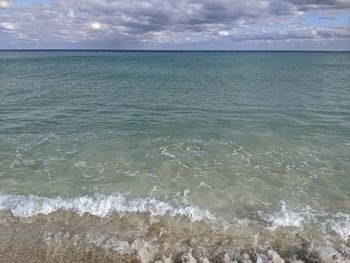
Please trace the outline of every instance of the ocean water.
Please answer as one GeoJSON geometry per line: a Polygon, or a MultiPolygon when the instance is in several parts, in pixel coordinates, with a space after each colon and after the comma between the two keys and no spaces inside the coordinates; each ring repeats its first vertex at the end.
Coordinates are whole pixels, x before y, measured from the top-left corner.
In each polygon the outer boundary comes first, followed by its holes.
{"type": "Polygon", "coordinates": [[[71,51],[9,52],[1,51],[0,59],[0,257],[18,260],[29,253],[36,260],[59,260],[89,262],[153,262],[161,258],[164,262],[183,260],[193,257],[197,260],[216,262],[242,262],[250,257],[253,262],[264,262],[280,256],[286,260],[301,260],[307,262],[350,262],[350,53],[312,52],[127,52],[71,51]]]}

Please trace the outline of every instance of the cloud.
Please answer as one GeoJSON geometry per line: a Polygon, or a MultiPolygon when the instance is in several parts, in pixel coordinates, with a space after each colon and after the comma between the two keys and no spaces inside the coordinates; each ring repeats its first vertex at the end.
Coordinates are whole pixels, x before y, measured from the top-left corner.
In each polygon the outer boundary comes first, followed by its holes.
{"type": "Polygon", "coordinates": [[[223,36],[228,36],[231,34],[227,31],[220,31],[219,30],[218,35],[223,36]]]}
{"type": "Polygon", "coordinates": [[[16,28],[14,24],[9,22],[1,22],[0,25],[0,30],[9,31],[14,31],[16,28]]]}
{"type": "Polygon", "coordinates": [[[248,41],[291,41],[289,40],[298,41],[303,41],[307,40],[314,41],[336,40],[340,38],[350,41],[350,28],[320,28],[316,29],[304,27],[305,28],[291,28],[283,30],[271,30],[263,32],[255,32],[243,33],[233,36],[232,35],[232,40],[241,42],[248,41]]]}
{"type": "MultiPolygon", "coordinates": [[[[85,43],[113,45],[117,48],[124,46],[134,46],[142,48],[147,43],[163,44],[210,43],[223,43],[228,44],[243,41],[261,41],[265,38],[269,41],[285,41],[296,40],[315,41],[319,39],[334,41],[343,41],[347,39],[347,34],[339,33],[347,30],[343,28],[327,29],[327,20],[317,28],[304,28],[303,14],[317,9],[321,15],[329,15],[329,10],[346,12],[350,11],[350,0],[247,0],[243,1],[223,0],[180,0],[176,1],[168,0],[85,0],[75,1],[67,0],[53,0],[49,2],[22,6],[13,6],[0,12],[1,29],[16,32],[7,37],[11,41],[26,44],[33,40],[44,43],[85,43]],[[262,28],[270,29],[265,32],[262,28]]],[[[0,7],[5,6],[5,2],[10,5],[8,1],[0,0],[0,7]]]]}
{"type": "Polygon", "coordinates": [[[0,0],[0,9],[6,9],[10,8],[10,2],[5,0],[0,0]]]}
{"type": "Polygon", "coordinates": [[[298,10],[298,7],[287,1],[279,0],[274,0],[269,2],[269,9],[270,13],[277,15],[296,15],[298,10]]]}
{"type": "Polygon", "coordinates": [[[87,23],[87,27],[90,29],[95,30],[101,30],[103,28],[103,24],[102,26],[99,22],[89,22],[91,23],[87,23]]]}
{"type": "Polygon", "coordinates": [[[314,10],[335,9],[349,9],[350,7],[350,1],[348,0],[288,0],[288,2],[292,4],[298,8],[298,10],[306,11],[309,10],[314,10]]]}

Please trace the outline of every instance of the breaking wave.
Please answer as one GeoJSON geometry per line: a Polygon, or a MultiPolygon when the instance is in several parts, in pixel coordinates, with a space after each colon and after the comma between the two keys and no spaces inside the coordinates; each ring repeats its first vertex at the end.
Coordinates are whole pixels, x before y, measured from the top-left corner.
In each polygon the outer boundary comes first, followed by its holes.
{"type": "Polygon", "coordinates": [[[47,215],[54,212],[61,211],[73,211],[81,215],[87,213],[95,216],[104,217],[114,212],[119,214],[132,213],[149,213],[153,216],[163,216],[167,215],[172,216],[184,216],[188,217],[193,221],[199,221],[204,219],[212,221],[216,221],[216,218],[212,213],[207,210],[202,210],[197,206],[178,206],[176,207],[168,203],[152,198],[140,198],[127,201],[125,197],[120,194],[106,196],[102,194],[96,194],[93,196],[84,196],[72,198],[63,198],[59,196],[51,198],[32,195],[27,196],[21,195],[16,195],[0,194],[0,211],[10,211],[15,217],[29,217],[37,215],[47,215]]]}

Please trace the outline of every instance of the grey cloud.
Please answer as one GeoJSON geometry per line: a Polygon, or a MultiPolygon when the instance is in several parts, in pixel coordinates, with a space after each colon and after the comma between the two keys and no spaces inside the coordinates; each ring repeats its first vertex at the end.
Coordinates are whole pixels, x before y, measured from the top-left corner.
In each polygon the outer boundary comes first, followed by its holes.
{"type": "MultiPolygon", "coordinates": [[[[78,1],[64,0],[54,0],[46,4],[35,4],[24,7],[16,7],[0,11],[0,27],[4,31],[12,31],[11,37],[7,36],[8,41],[34,41],[82,43],[115,43],[116,47],[129,45],[142,47],[143,43],[168,43],[166,44],[196,42],[259,41],[265,40],[269,41],[294,39],[298,40],[337,39],[343,40],[348,38],[348,31],[341,29],[295,29],[295,25],[303,26],[300,19],[301,13],[308,10],[343,9],[347,10],[350,4],[350,0],[266,0],[262,1],[258,0],[235,1],[231,0],[180,0],[176,1],[168,0],[82,0],[78,1]],[[250,28],[273,25],[279,26],[284,30],[259,31],[253,32],[250,28]],[[217,32],[228,32],[222,35],[217,32]]],[[[0,47],[2,42],[5,37],[0,35],[0,47]]],[[[0,5],[5,0],[0,0],[0,5]]]]}
{"type": "Polygon", "coordinates": [[[299,40],[321,41],[330,40],[335,40],[339,38],[346,39],[350,40],[350,28],[320,28],[316,29],[308,28],[292,28],[290,29],[273,31],[263,32],[242,33],[232,37],[231,39],[235,41],[241,41],[239,42],[250,41],[276,41],[299,40]]]}
{"type": "Polygon", "coordinates": [[[350,0],[271,0],[269,4],[269,9],[271,14],[280,15],[292,15],[297,14],[298,11],[301,12],[316,10],[350,10],[350,0]]]}
{"type": "Polygon", "coordinates": [[[350,8],[350,1],[348,0],[288,0],[288,2],[294,5],[300,10],[304,11],[311,10],[334,9],[346,9],[350,8]]]}
{"type": "Polygon", "coordinates": [[[297,11],[297,7],[291,3],[287,1],[276,0],[272,0],[269,5],[269,9],[272,14],[281,15],[291,15],[296,14],[297,11]]]}

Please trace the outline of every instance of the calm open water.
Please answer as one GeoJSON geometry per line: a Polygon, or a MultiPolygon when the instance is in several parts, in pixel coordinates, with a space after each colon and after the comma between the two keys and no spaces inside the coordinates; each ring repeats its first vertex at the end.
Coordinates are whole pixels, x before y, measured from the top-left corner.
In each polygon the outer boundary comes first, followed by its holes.
{"type": "Polygon", "coordinates": [[[168,257],[191,250],[197,259],[205,254],[210,259],[212,252],[222,246],[228,254],[249,247],[262,254],[271,248],[288,259],[312,259],[314,252],[326,262],[326,254],[349,263],[350,228],[350,53],[294,52],[97,52],[70,51],[64,52],[4,52],[0,53],[0,220],[0,247],[23,245],[39,246],[74,241],[75,236],[81,246],[88,244],[103,249],[103,253],[138,254],[138,260],[149,262],[164,255],[168,257]],[[192,240],[191,244],[177,244],[175,249],[170,235],[163,234],[151,239],[149,231],[156,224],[162,224],[157,231],[180,233],[176,240],[192,240]],[[307,255],[298,255],[300,239],[307,243],[307,255]],[[217,240],[231,240],[226,246],[210,242],[214,231],[217,240]],[[113,231],[113,226],[129,224],[130,226],[113,231]],[[14,231],[12,225],[17,225],[22,231],[14,231]],[[58,228],[64,220],[68,222],[66,226],[58,228]]]}

